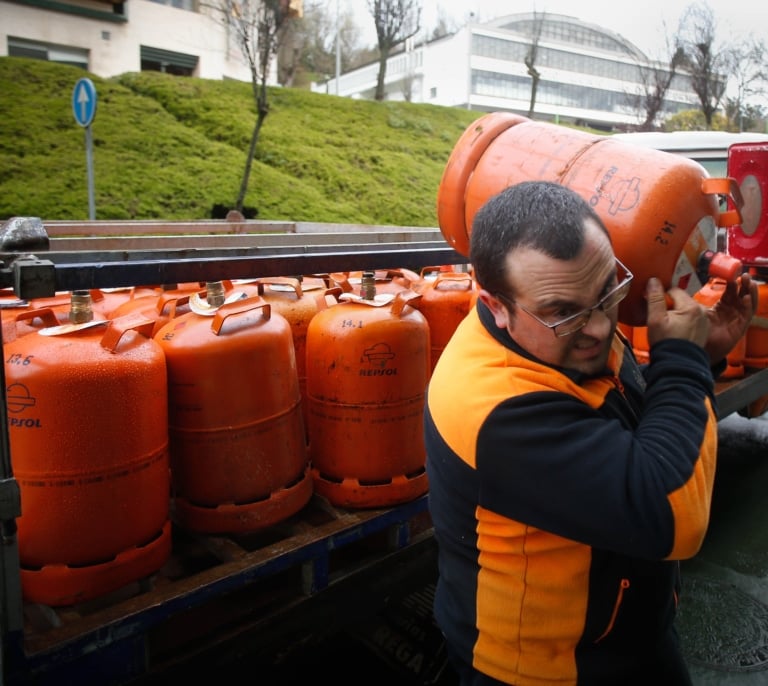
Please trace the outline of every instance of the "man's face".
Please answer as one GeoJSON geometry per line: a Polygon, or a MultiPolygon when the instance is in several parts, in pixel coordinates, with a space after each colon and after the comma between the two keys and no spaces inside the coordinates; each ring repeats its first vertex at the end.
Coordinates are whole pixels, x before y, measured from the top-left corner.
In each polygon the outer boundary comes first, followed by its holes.
{"type": "Polygon", "coordinates": [[[510,253],[507,258],[510,289],[507,293],[514,294],[514,303],[507,302],[486,291],[481,291],[479,297],[490,307],[498,327],[506,329],[517,343],[544,362],[588,374],[600,373],[605,367],[618,318],[618,306],[605,311],[599,308],[594,310],[583,328],[566,336],[556,336],[553,330],[538,321],[536,317],[548,323],[556,322],[594,305],[617,284],[617,266],[609,239],[601,229],[590,220],[587,224],[586,242],[581,252],[575,259],[567,261],[557,260],[530,248],[521,248],[510,253]]]}

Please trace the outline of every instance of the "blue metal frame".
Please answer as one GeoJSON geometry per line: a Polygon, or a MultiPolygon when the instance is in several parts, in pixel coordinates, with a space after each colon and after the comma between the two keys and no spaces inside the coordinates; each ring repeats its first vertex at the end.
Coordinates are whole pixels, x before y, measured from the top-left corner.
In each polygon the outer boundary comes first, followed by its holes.
{"type": "Polygon", "coordinates": [[[387,531],[389,547],[394,550],[405,548],[412,542],[410,521],[427,511],[427,494],[415,500],[386,509],[353,511],[343,510],[334,511],[337,518],[310,531],[284,539],[273,545],[247,553],[235,560],[216,565],[213,580],[209,571],[148,592],[146,606],[136,609],[135,599],[112,607],[105,614],[112,618],[103,620],[98,613],[84,631],[36,652],[26,652],[23,637],[16,635],[6,646],[6,685],[16,686],[76,683],[82,686],[118,685],[145,675],[151,661],[146,640],[146,633],[179,613],[201,606],[215,599],[293,567],[302,566],[302,588],[297,590],[308,597],[331,585],[331,557],[332,553],[376,534],[387,531]]]}

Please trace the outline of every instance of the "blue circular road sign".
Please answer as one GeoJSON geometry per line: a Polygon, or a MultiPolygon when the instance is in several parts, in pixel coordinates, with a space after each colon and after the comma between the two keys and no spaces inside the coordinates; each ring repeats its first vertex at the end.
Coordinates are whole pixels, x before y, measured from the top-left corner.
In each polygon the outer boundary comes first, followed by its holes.
{"type": "Polygon", "coordinates": [[[85,127],[89,126],[93,120],[96,111],[97,97],[95,86],[89,78],[81,78],[76,83],[72,93],[72,104],[74,116],[76,121],[80,126],[85,127]]]}

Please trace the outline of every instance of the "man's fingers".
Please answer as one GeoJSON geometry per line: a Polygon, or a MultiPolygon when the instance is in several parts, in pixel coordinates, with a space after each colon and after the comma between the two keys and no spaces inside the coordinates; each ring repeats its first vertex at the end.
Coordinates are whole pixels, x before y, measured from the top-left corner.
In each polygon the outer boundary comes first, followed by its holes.
{"type": "Polygon", "coordinates": [[[667,309],[667,296],[661,283],[656,277],[649,279],[646,288],[646,297],[648,309],[648,319],[656,319],[664,315],[667,309]]]}

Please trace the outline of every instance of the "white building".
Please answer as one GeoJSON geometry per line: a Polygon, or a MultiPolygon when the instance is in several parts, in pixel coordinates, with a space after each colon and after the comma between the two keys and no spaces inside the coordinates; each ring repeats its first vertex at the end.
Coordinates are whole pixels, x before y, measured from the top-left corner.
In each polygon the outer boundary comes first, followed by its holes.
{"type": "MultiPolygon", "coordinates": [[[[387,65],[385,87],[387,99],[465,108],[482,112],[510,111],[526,115],[529,109],[532,81],[524,64],[538,20],[541,31],[534,65],[541,75],[533,113],[538,120],[577,122],[607,129],[640,125],[644,112],[637,98],[644,95],[643,78],[648,79],[653,69],[664,71],[665,65],[651,62],[638,48],[618,34],[573,17],[544,13],[521,13],[506,16],[484,24],[468,24],[452,35],[428,42],[409,43],[402,52],[390,56],[387,65]]],[[[374,98],[379,65],[374,63],[319,84],[313,84],[313,91],[370,99],[374,98]]],[[[686,75],[676,75],[665,101],[664,116],[681,110],[698,108],[698,102],[686,75]]]]}
{"type": "Polygon", "coordinates": [[[152,70],[211,79],[229,78],[246,81],[251,81],[250,70],[228,28],[216,20],[214,15],[196,0],[60,0],[52,1],[30,0],[0,0],[0,56],[33,57],[80,66],[98,76],[106,78],[128,72],[152,70]]]}

